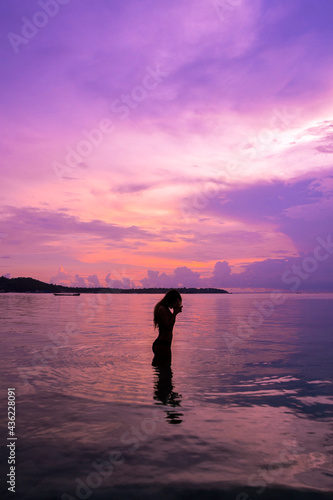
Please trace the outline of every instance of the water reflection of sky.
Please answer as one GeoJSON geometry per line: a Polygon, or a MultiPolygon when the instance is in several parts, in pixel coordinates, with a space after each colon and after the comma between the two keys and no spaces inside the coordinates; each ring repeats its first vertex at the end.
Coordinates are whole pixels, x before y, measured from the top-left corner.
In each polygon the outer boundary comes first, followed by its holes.
{"type": "Polygon", "coordinates": [[[47,490],[43,477],[52,477],[52,466],[57,468],[61,484],[72,492],[75,477],[86,474],[93,460],[105,458],[110,450],[119,450],[127,460],[103,487],[121,487],[129,483],[160,484],[164,482],[182,484],[239,485],[246,491],[257,486],[266,474],[266,484],[295,488],[311,488],[316,492],[332,490],[332,464],[333,449],[332,344],[331,326],[333,317],[332,297],[292,295],[266,319],[260,327],[252,329],[250,335],[237,336],[238,325],[246,322],[255,301],[267,300],[267,295],[209,296],[203,295],[183,296],[184,309],[175,326],[172,367],[161,369],[151,366],[154,335],[151,314],[157,296],[114,296],[110,298],[0,295],[4,312],[3,327],[6,334],[2,339],[2,380],[16,386],[20,404],[21,458],[24,462],[34,449],[33,461],[20,472],[28,485],[37,484],[42,492],[47,490]],[[69,324],[75,325],[75,334],[65,339],[69,324]],[[230,347],[230,337],[238,340],[230,347]],[[51,345],[58,347],[51,356],[51,345]]]}

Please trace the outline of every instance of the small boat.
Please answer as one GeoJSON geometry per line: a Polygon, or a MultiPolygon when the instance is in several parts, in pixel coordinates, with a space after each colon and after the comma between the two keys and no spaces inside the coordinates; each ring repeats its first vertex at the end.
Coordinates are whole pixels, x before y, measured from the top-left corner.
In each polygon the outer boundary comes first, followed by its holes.
{"type": "Polygon", "coordinates": [[[78,292],[72,292],[74,293],[67,292],[69,293],[64,292],[62,293],[54,293],[55,296],[80,296],[80,293],[78,292]]]}

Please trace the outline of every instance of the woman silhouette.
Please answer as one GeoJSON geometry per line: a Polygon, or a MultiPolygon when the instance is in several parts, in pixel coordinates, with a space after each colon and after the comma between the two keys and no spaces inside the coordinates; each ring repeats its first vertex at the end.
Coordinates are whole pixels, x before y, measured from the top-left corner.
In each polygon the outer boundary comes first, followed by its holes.
{"type": "Polygon", "coordinates": [[[152,364],[155,366],[163,364],[171,364],[171,346],[173,334],[173,327],[175,323],[176,317],[182,310],[182,298],[177,290],[169,290],[162,300],[155,305],[154,312],[154,326],[159,328],[159,334],[152,346],[152,349],[154,353],[154,357],[152,364]],[[172,313],[170,309],[174,309],[172,313]]]}

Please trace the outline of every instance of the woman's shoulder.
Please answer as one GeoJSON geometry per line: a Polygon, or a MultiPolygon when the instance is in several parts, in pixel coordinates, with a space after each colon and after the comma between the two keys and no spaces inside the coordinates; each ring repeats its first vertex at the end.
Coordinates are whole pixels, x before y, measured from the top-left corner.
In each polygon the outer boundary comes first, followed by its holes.
{"type": "Polygon", "coordinates": [[[158,306],[157,312],[158,314],[163,315],[167,314],[170,315],[171,313],[170,309],[166,306],[162,304],[158,306]]]}
{"type": "Polygon", "coordinates": [[[166,306],[162,304],[160,304],[157,310],[158,311],[165,311],[170,312],[170,309],[166,306]]]}

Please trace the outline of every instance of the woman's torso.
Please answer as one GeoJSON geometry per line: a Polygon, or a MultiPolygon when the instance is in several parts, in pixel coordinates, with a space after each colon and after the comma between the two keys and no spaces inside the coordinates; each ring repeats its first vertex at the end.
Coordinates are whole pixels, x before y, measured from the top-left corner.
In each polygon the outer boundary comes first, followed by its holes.
{"type": "MultiPolygon", "coordinates": [[[[174,319],[172,314],[169,308],[164,306],[160,306],[160,308],[164,308],[167,312],[168,322],[160,321],[158,324],[159,334],[157,338],[158,339],[162,341],[169,342],[171,346],[173,334],[174,319]]],[[[158,313],[158,319],[160,319],[161,314],[160,316],[158,313]]]]}

